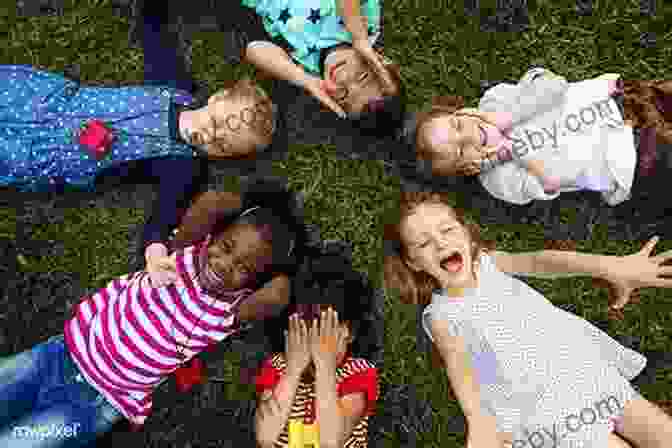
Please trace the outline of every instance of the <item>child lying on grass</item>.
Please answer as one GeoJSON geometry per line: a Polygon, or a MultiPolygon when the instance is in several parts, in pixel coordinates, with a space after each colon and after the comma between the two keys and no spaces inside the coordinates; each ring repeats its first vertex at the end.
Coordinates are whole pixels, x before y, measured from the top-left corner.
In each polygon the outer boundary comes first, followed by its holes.
{"type": "Polygon", "coordinates": [[[173,270],[174,278],[156,278],[157,269],[150,262],[150,270],[123,275],[81,301],[76,307],[74,317],[66,322],[63,335],[55,336],[31,349],[0,361],[0,446],[80,446],[92,441],[122,419],[128,419],[135,429],[140,428],[151,413],[153,389],[176,370],[178,389],[187,390],[198,380],[199,361],[195,357],[202,351],[239,331],[244,323],[264,319],[280,312],[289,302],[288,279],[305,239],[301,217],[294,206],[293,194],[283,189],[264,188],[264,195],[249,195],[242,205],[246,207],[216,221],[204,239],[162,258],[158,271],[173,270]],[[25,432],[35,428],[66,428],[72,428],[68,437],[35,438],[25,432]]]}
{"type": "Polygon", "coordinates": [[[243,5],[253,9],[263,20],[263,25],[272,42],[262,33],[246,44],[245,59],[266,73],[276,78],[288,81],[303,88],[323,104],[343,118],[350,118],[363,132],[378,135],[392,135],[401,124],[405,107],[405,95],[398,67],[372,48],[381,31],[381,3],[377,0],[362,1],[354,0],[241,0],[243,5]]]}
{"type": "Polygon", "coordinates": [[[558,448],[589,447],[623,448],[628,446],[621,437],[641,448],[664,448],[672,438],[672,419],[640,395],[629,382],[644,369],[647,360],[642,355],[623,346],[586,320],[556,307],[539,293],[511,275],[548,277],[561,276],[591,276],[605,279],[617,285],[620,293],[613,306],[622,309],[634,290],[641,287],[672,287],[672,268],[668,265],[672,257],[671,251],[651,257],[657,238],[650,240],[640,252],[627,256],[604,256],[564,251],[546,251],[516,254],[497,251],[480,239],[478,226],[465,222],[464,217],[450,206],[446,195],[432,192],[402,193],[399,219],[387,226],[385,238],[390,250],[385,257],[385,285],[405,302],[423,306],[423,326],[443,360],[449,380],[466,418],[468,431],[467,446],[471,448],[525,447],[534,433],[535,446],[541,446],[540,438],[558,448]]]}
{"type": "Polygon", "coordinates": [[[377,370],[366,358],[369,345],[364,342],[370,330],[361,325],[366,314],[371,312],[374,291],[363,277],[352,269],[348,260],[336,255],[308,255],[308,262],[292,282],[293,302],[284,314],[265,323],[276,352],[265,361],[256,379],[259,401],[256,416],[257,442],[263,447],[366,447],[368,442],[368,418],[373,414],[378,394],[377,370]]]}
{"type": "Polygon", "coordinates": [[[418,114],[416,131],[411,133],[411,141],[418,158],[428,164],[433,176],[476,176],[485,189],[496,198],[516,204],[525,204],[536,199],[548,200],[556,198],[562,192],[585,190],[600,191],[606,201],[612,206],[627,200],[642,181],[652,176],[654,170],[664,172],[669,165],[670,150],[661,145],[672,143],[672,108],[670,104],[672,85],[666,81],[621,81],[618,74],[608,74],[592,79],[571,83],[545,69],[536,68],[527,72],[517,84],[501,83],[487,90],[480,101],[478,109],[465,108],[461,97],[437,97],[428,112],[418,114]]]}

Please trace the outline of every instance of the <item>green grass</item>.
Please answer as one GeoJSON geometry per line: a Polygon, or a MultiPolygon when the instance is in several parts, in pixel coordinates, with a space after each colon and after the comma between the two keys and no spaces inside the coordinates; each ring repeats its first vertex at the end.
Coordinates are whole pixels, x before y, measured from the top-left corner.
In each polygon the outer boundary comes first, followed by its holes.
{"type": "MultiPolygon", "coordinates": [[[[524,33],[479,33],[477,19],[467,18],[459,11],[462,3],[433,0],[385,0],[386,54],[401,64],[410,95],[411,107],[420,107],[436,94],[461,94],[475,105],[479,79],[516,79],[531,65],[542,65],[575,80],[615,71],[631,78],[670,78],[671,72],[672,33],[666,26],[672,10],[660,2],[656,19],[639,17],[639,1],[595,1],[593,17],[576,17],[572,1],[536,1],[532,8],[530,30],[524,33]],[[637,44],[640,31],[656,30],[659,44],[653,49],[641,49],[637,44]]],[[[292,187],[305,192],[308,220],[320,225],[323,237],[352,241],[356,268],[367,272],[379,286],[381,274],[381,224],[383,212],[396,201],[400,180],[385,175],[380,162],[339,160],[330,146],[292,147],[287,161],[275,163],[276,172],[287,177],[292,187]]],[[[69,0],[64,17],[7,18],[4,8],[0,16],[2,63],[30,64],[58,72],[73,63],[80,65],[83,81],[102,79],[135,82],[142,80],[142,50],[127,46],[128,21],[113,16],[106,0],[69,0]]],[[[39,227],[32,239],[61,241],[66,248],[63,258],[29,259],[22,269],[41,271],[59,270],[78,273],[93,287],[101,286],[112,276],[125,273],[129,230],[142,221],[144,210],[121,208],[68,210],[64,222],[39,227]]],[[[419,446],[438,447],[457,446],[455,436],[447,433],[441,422],[460,411],[455,403],[448,403],[446,374],[431,368],[426,357],[417,353],[415,345],[415,311],[388,298],[386,312],[386,362],[382,381],[415,384],[421,397],[431,401],[436,412],[433,432],[424,435],[419,446]]],[[[672,338],[672,303],[666,291],[643,290],[641,304],[627,307],[625,321],[611,324],[610,333],[641,336],[645,349],[668,349],[672,338]]],[[[590,320],[606,319],[606,292],[594,289],[588,279],[553,281],[534,280],[529,282],[555,303],[576,303],[579,314],[590,320]]],[[[217,87],[226,80],[255,72],[249,67],[230,67],[218,53],[218,33],[201,33],[194,41],[194,74],[217,87]]],[[[485,236],[496,240],[501,250],[536,250],[543,247],[543,228],[530,225],[484,227],[485,236]]],[[[598,227],[591,240],[579,242],[580,250],[613,254],[627,254],[639,249],[639,243],[610,240],[604,228],[598,227]]],[[[652,400],[672,399],[672,373],[662,371],[658,384],[645,388],[643,393],[652,400]]],[[[0,236],[9,237],[15,232],[16,218],[13,209],[0,209],[0,236]]],[[[230,387],[231,398],[245,398],[245,392],[230,387]]],[[[566,220],[572,220],[574,210],[563,210],[566,220]]],[[[664,240],[658,249],[670,249],[672,243],[664,240]]],[[[231,354],[232,367],[238,364],[238,355],[231,354]]],[[[494,8],[494,1],[484,3],[484,8],[494,8]]]]}

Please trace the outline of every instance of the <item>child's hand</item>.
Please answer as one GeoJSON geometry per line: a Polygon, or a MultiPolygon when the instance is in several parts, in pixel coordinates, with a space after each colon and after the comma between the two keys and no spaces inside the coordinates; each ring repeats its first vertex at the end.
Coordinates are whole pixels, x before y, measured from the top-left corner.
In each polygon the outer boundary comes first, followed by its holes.
{"type": "Polygon", "coordinates": [[[394,83],[383,63],[379,54],[372,47],[368,39],[361,39],[353,42],[353,47],[357,52],[367,63],[374,71],[377,76],[381,81],[383,85],[383,90],[387,92],[393,92],[395,89],[394,83]]]}
{"type": "Polygon", "coordinates": [[[289,317],[289,330],[285,332],[285,348],[287,364],[287,369],[302,374],[310,362],[311,358],[309,343],[309,331],[304,320],[299,318],[298,313],[289,317]]]}
{"type": "Polygon", "coordinates": [[[646,243],[639,252],[626,256],[609,257],[604,278],[614,286],[617,298],[615,303],[610,306],[614,309],[620,309],[629,301],[631,293],[641,287],[657,287],[668,288],[672,287],[672,266],[668,265],[660,266],[672,260],[672,251],[667,251],[656,256],[650,256],[660,238],[654,237],[646,243]]]}
{"type": "Polygon", "coordinates": [[[561,185],[561,179],[557,177],[553,176],[545,176],[542,180],[543,189],[546,194],[554,194],[560,189],[561,185]]]}
{"type": "Polygon", "coordinates": [[[337,360],[338,354],[345,351],[345,336],[339,325],[337,312],[331,308],[321,313],[321,317],[318,324],[317,319],[313,321],[313,325],[310,331],[310,348],[313,359],[316,366],[323,366],[325,370],[335,369],[337,365],[337,360]]]}
{"type": "Polygon", "coordinates": [[[346,114],[342,107],[338,103],[337,104],[327,91],[331,90],[335,90],[336,86],[330,81],[325,81],[318,77],[307,75],[303,82],[303,86],[306,91],[320,102],[320,103],[339,115],[340,118],[346,118],[346,114]]]}
{"type": "Polygon", "coordinates": [[[167,248],[163,244],[157,243],[153,243],[145,250],[145,256],[147,265],[146,269],[148,273],[153,287],[162,287],[174,283],[178,277],[176,271],[176,263],[175,256],[169,257],[167,254],[167,248]]]}

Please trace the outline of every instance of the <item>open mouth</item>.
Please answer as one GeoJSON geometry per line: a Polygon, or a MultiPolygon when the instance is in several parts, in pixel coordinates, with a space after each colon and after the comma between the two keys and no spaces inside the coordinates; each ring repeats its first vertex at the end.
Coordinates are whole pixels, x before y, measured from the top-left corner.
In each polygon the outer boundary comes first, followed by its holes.
{"type": "Polygon", "coordinates": [[[441,268],[449,272],[454,273],[460,272],[463,268],[464,264],[464,258],[460,252],[455,251],[441,258],[440,263],[441,268]]]}

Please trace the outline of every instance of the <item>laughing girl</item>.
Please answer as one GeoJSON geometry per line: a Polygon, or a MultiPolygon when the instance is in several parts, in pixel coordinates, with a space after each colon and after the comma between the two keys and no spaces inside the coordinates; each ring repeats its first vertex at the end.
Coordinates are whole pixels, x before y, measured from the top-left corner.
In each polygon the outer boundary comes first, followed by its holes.
{"type": "Polygon", "coordinates": [[[536,68],[527,72],[518,83],[500,83],[487,90],[480,100],[478,109],[464,108],[464,99],[457,97],[437,97],[428,111],[417,115],[417,128],[407,136],[417,156],[435,176],[478,176],[479,183],[494,197],[515,204],[525,204],[535,200],[552,200],[563,192],[586,190],[600,191],[607,204],[614,206],[628,199],[647,184],[654,174],[664,176],[670,165],[670,151],[662,145],[672,143],[672,84],[667,81],[621,81],[618,74],[609,74],[578,82],[570,82],[546,69],[536,68]]]}
{"type": "Polygon", "coordinates": [[[288,191],[280,191],[266,198],[265,205],[245,204],[247,208],[217,222],[209,235],[197,243],[176,251],[171,256],[176,280],[159,286],[147,271],[123,275],[83,300],[76,306],[74,317],[66,322],[63,335],[55,336],[31,349],[0,361],[0,446],[12,447],[83,446],[110,429],[119,420],[128,419],[137,430],[152,412],[152,395],[155,387],[177,370],[177,386],[186,391],[194,384],[193,372],[200,367],[196,357],[200,352],[238,332],[244,323],[277,315],[288,304],[288,275],[305,240],[302,221],[292,205],[294,200],[288,191]],[[20,428],[67,427],[77,429],[67,437],[30,438],[20,428]]]}
{"type": "Polygon", "coordinates": [[[645,366],[646,360],[642,355],[621,345],[587,321],[556,307],[541,294],[513,276],[590,276],[607,280],[620,287],[621,295],[613,306],[620,307],[626,304],[632,291],[641,287],[672,287],[672,280],[659,278],[672,275],[672,267],[662,265],[672,259],[672,252],[651,256],[657,239],[650,240],[639,253],[627,256],[607,256],[561,251],[548,251],[514,254],[493,250],[480,239],[478,227],[467,223],[461,214],[449,206],[445,196],[436,192],[402,193],[400,219],[387,226],[385,238],[390,250],[385,257],[385,284],[389,292],[398,294],[402,301],[423,306],[423,326],[442,358],[451,385],[467,420],[469,448],[500,448],[505,441],[515,447],[527,446],[529,436],[536,433],[535,446],[540,446],[539,437],[546,437],[548,445],[563,448],[627,448],[624,438],[639,448],[664,448],[672,437],[672,419],[638,393],[629,383],[645,366]],[[579,421],[578,413],[606,402],[609,412],[601,404],[590,418],[579,421]]]}

